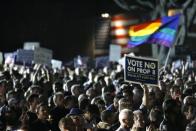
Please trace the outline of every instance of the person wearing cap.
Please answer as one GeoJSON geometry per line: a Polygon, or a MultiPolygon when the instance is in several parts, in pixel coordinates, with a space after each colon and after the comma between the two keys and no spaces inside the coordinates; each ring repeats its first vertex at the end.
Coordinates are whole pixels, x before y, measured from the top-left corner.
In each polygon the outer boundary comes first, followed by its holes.
{"type": "Polygon", "coordinates": [[[85,126],[86,129],[90,131],[93,130],[97,129],[96,128],[96,126],[100,120],[100,115],[99,108],[96,106],[98,105],[92,104],[88,105],[87,105],[84,111],[85,126]]]}
{"type": "Polygon", "coordinates": [[[84,123],[83,112],[78,108],[72,108],[69,113],[68,113],[66,117],[70,117],[72,119],[75,126],[76,131],[84,131],[85,130],[84,127],[84,123]]]}

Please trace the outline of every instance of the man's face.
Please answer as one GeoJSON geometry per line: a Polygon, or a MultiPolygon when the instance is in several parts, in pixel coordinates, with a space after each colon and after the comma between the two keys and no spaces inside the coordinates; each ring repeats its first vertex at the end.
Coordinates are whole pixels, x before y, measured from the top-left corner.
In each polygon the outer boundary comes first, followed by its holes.
{"type": "Polygon", "coordinates": [[[142,91],[138,90],[139,89],[134,89],[133,92],[134,93],[133,97],[133,101],[136,103],[140,103],[141,100],[143,95],[142,91]]]}
{"type": "Polygon", "coordinates": [[[57,99],[56,97],[57,100],[56,101],[58,106],[59,105],[63,105],[64,104],[64,100],[63,96],[57,96],[57,99]]]}
{"type": "Polygon", "coordinates": [[[31,105],[35,108],[36,108],[39,103],[39,98],[35,98],[31,105]]]}
{"type": "Polygon", "coordinates": [[[131,104],[133,99],[133,98],[130,92],[126,91],[123,92],[123,97],[130,101],[131,104]]]}
{"type": "Polygon", "coordinates": [[[90,90],[87,90],[86,94],[88,98],[89,100],[90,98],[90,100],[94,98],[95,94],[94,90],[88,89],[90,90]]]}
{"type": "Polygon", "coordinates": [[[74,124],[77,126],[81,126],[83,124],[84,120],[82,116],[78,115],[72,115],[71,118],[72,119],[74,124]]]}
{"type": "Polygon", "coordinates": [[[133,121],[133,115],[129,116],[128,116],[123,120],[126,128],[131,128],[132,127],[134,122],[133,121]]]}
{"type": "Polygon", "coordinates": [[[115,108],[118,108],[119,104],[118,102],[119,100],[115,98],[114,99],[113,103],[115,108]]]}

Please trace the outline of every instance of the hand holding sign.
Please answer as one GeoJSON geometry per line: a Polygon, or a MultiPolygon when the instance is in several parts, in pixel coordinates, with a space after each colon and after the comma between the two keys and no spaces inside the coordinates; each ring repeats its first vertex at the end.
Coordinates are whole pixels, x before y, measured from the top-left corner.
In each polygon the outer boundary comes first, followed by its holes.
{"type": "Polygon", "coordinates": [[[141,88],[142,87],[144,92],[142,100],[142,105],[148,106],[148,94],[149,96],[148,86],[145,84],[141,84],[141,88]]]}
{"type": "Polygon", "coordinates": [[[143,89],[144,93],[148,92],[148,86],[145,84],[141,84],[141,86],[143,89]]]}

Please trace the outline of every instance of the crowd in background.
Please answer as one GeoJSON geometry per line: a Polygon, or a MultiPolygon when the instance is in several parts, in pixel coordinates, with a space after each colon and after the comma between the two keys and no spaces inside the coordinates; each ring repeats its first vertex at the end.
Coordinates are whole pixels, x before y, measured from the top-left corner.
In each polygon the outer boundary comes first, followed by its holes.
{"type": "Polygon", "coordinates": [[[160,70],[159,75],[159,85],[155,86],[151,86],[143,84],[139,84],[129,83],[124,81],[124,72],[121,64],[115,63],[111,63],[101,69],[91,69],[79,67],[75,68],[65,67],[61,69],[51,69],[43,65],[35,64],[34,67],[28,67],[13,65],[5,65],[1,68],[0,77],[0,131],[16,131],[75,131],[115,131],[196,131],[196,73],[193,67],[189,66],[187,61],[181,60],[177,68],[175,62],[160,70]]]}

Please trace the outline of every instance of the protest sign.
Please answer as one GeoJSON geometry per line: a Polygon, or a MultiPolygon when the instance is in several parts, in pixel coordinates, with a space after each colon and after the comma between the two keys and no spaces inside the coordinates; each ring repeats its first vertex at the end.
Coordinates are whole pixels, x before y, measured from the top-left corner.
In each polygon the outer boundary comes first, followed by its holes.
{"type": "Polygon", "coordinates": [[[44,64],[50,66],[51,64],[52,54],[52,50],[44,48],[36,48],[34,51],[34,63],[40,64],[44,64]]]}
{"type": "MultiPolygon", "coordinates": [[[[128,54],[124,54],[124,56],[118,60],[118,63],[122,65],[124,70],[125,68],[125,56],[128,54]]],[[[127,55],[129,56],[134,56],[136,55],[132,52],[127,55]]]]}
{"type": "Polygon", "coordinates": [[[125,81],[127,81],[135,83],[140,83],[152,85],[158,85],[158,61],[157,59],[153,59],[141,57],[127,56],[125,56],[125,73],[125,81]]]}
{"type": "Polygon", "coordinates": [[[0,52],[0,65],[3,64],[3,54],[4,53],[0,52]]]}
{"type": "Polygon", "coordinates": [[[12,52],[8,53],[4,53],[5,64],[14,64],[15,62],[16,52],[12,52]]]}
{"type": "Polygon", "coordinates": [[[99,56],[101,57],[97,57],[95,60],[95,67],[98,68],[103,68],[108,65],[109,61],[109,57],[107,56],[99,56]]]}
{"type": "Polygon", "coordinates": [[[23,49],[28,50],[34,50],[35,48],[39,48],[40,47],[40,43],[38,42],[25,42],[23,46],[23,49]]]}
{"type": "Polygon", "coordinates": [[[24,65],[28,64],[26,65],[31,65],[34,59],[34,51],[32,50],[27,50],[19,49],[18,51],[17,49],[16,59],[16,63],[19,64],[23,64],[21,65],[26,64],[24,65]]]}
{"type": "Polygon", "coordinates": [[[52,68],[54,69],[58,68],[56,69],[61,69],[62,65],[62,61],[53,59],[51,61],[52,65],[52,68]]]}
{"type": "Polygon", "coordinates": [[[109,58],[110,61],[118,61],[121,57],[121,46],[119,45],[112,45],[111,43],[110,47],[109,58]]]}
{"type": "Polygon", "coordinates": [[[86,57],[76,56],[78,57],[74,58],[74,67],[77,68],[78,67],[87,68],[87,64],[88,58],[86,57]]]}

